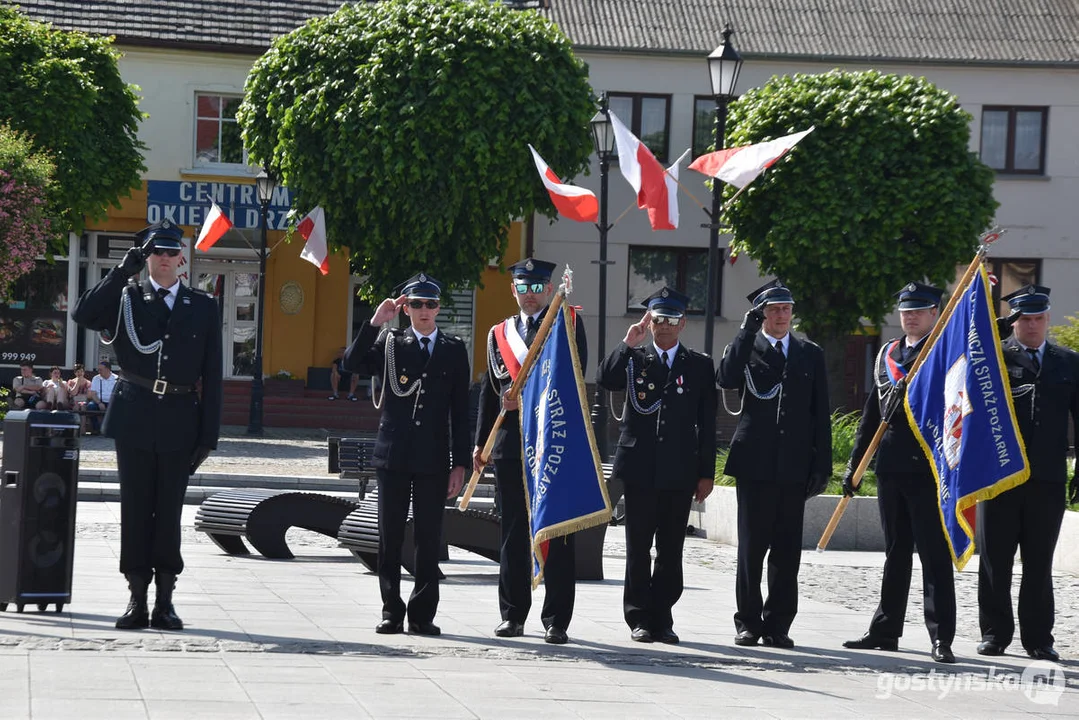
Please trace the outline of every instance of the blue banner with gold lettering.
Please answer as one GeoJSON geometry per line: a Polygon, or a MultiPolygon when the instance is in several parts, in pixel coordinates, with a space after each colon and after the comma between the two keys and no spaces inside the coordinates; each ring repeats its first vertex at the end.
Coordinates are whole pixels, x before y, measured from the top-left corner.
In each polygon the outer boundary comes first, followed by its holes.
{"type": "Polygon", "coordinates": [[[955,566],[961,570],[974,552],[975,503],[991,498],[1026,481],[1030,474],[1025,449],[1017,424],[992,308],[987,273],[983,264],[966,287],[956,289],[959,297],[938,338],[908,380],[905,406],[908,418],[935,474],[943,526],[955,566]]]}
{"type": "Polygon", "coordinates": [[[574,335],[572,309],[562,304],[522,389],[520,397],[521,434],[523,447],[525,492],[530,516],[530,531],[533,562],[533,588],[542,580],[549,541],[586,528],[607,523],[612,513],[588,412],[583,379],[574,335]]]}

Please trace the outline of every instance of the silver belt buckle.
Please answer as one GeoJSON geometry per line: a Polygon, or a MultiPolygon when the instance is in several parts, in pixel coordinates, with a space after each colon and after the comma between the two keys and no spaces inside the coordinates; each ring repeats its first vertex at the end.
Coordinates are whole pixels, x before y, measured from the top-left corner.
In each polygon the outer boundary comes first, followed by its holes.
{"type": "Polygon", "coordinates": [[[153,384],[152,392],[159,395],[164,395],[167,390],[168,384],[165,380],[161,379],[156,379],[153,384]]]}

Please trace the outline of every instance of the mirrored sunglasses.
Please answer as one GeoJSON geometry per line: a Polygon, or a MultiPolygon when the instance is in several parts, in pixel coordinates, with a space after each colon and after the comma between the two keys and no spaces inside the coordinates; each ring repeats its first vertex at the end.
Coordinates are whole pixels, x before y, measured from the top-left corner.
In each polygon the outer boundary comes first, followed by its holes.
{"type": "Polygon", "coordinates": [[[524,294],[529,293],[538,294],[544,292],[546,285],[545,283],[515,283],[515,288],[518,294],[524,294]]]}
{"type": "Polygon", "coordinates": [[[153,254],[158,256],[165,255],[174,258],[180,255],[181,251],[177,249],[155,248],[154,247],[153,254]]]}
{"type": "Polygon", "coordinates": [[[418,309],[426,307],[428,309],[437,309],[440,303],[436,300],[425,300],[413,299],[408,302],[409,307],[413,309],[418,309]]]}
{"type": "Polygon", "coordinates": [[[672,326],[678,325],[681,319],[680,317],[669,317],[653,315],[651,317],[653,323],[657,325],[661,325],[665,323],[672,326]]]}

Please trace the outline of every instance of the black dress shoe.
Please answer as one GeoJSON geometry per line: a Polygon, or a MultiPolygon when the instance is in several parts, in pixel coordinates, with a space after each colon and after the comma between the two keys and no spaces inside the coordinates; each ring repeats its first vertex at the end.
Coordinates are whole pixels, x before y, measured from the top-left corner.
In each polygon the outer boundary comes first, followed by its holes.
{"type": "Polygon", "coordinates": [[[1004,654],[1006,646],[997,643],[993,641],[982,641],[977,647],[977,654],[985,656],[1000,656],[1004,654]]]}
{"type": "Polygon", "coordinates": [[[403,632],[403,622],[398,620],[384,619],[376,625],[375,632],[378,634],[399,634],[403,632]]]}
{"type": "Polygon", "coordinates": [[[556,626],[553,625],[547,628],[544,639],[546,643],[555,644],[564,644],[568,642],[568,635],[566,631],[556,626]]]}
{"type": "Polygon", "coordinates": [[[667,628],[663,630],[653,633],[654,639],[658,642],[666,644],[678,644],[680,640],[677,634],[673,630],[672,628],[667,628]]]}
{"type": "Polygon", "coordinates": [[[843,642],[843,647],[850,649],[878,649],[886,651],[898,651],[898,640],[894,638],[886,638],[866,633],[863,637],[857,640],[851,640],[843,642]]]}
{"type": "Polygon", "coordinates": [[[495,635],[499,637],[518,637],[523,635],[523,624],[512,620],[505,620],[495,628],[495,635]]]}
{"type": "Polygon", "coordinates": [[[631,633],[631,639],[636,642],[643,643],[652,643],[654,639],[650,631],[646,628],[642,626],[636,626],[631,633]]]}
{"type": "Polygon", "coordinates": [[[737,646],[754,646],[758,645],[759,637],[758,635],[749,631],[741,631],[736,636],[734,641],[737,646]]]}
{"type": "Polygon", "coordinates": [[[942,643],[941,641],[936,641],[933,645],[931,655],[936,662],[948,664],[952,664],[956,662],[955,657],[951,649],[949,644],[942,643]]]}
{"type": "Polygon", "coordinates": [[[1058,653],[1050,646],[1044,646],[1026,650],[1028,654],[1031,658],[1041,660],[1046,660],[1054,662],[1059,662],[1060,658],[1058,653]]]}
{"type": "Polygon", "coordinates": [[[417,623],[409,622],[408,627],[409,633],[431,636],[439,636],[441,633],[440,627],[429,621],[425,622],[419,622],[417,623]]]}
{"type": "Polygon", "coordinates": [[[763,635],[763,644],[768,647],[773,647],[781,649],[791,649],[795,646],[793,640],[786,634],[775,634],[771,635],[763,635]]]}

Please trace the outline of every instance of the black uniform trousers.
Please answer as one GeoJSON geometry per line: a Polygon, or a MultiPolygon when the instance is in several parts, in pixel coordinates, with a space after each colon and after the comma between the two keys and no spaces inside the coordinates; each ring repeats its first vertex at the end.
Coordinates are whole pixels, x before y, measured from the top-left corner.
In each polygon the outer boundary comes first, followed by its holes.
{"type": "Polygon", "coordinates": [[[439,567],[442,525],[448,485],[448,474],[425,474],[377,469],[379,528],[379,551],[377,568],[383,605],[382,618],[402,623],[406,615],[410,623],[424,623],[433,621],[439,600],[439,567]],[[414,587],[406,607],[400,595],[402,549],[410,502],[412,506],[415,547],[414,566],[414,587]]]}
{"type": "Polygon", "coordinates": [[[184,565],[180,550],[181,538],[181,518],[189,476],[191,453],[184,451],[161,452],[132,446],[121,438],[116,438],[117,463],[121,496],[121,544],[120,571],[126,575],[131,574],[150,581],[155,571],[177,575],[182,572],[184,565]]]}
{"type": "Polygon", "coordinates": [[[626,569],[624,591],[624,618],[631,628],[643,627],[653,632],[659,632],[673,627],[672,609],[683,593],[683,578],[682,555],[693,495],[691,490],[659,490],[626,483],[625,490],[626,569]],[[656,548],[656,557],[653,565],[651,555],[653,540],[656,548]]]}
{"type": "Polygon", "coordinates": [[[979,578],[979,621],[983,639],[1007,647],[1014,637],[1014,620],[1011,595],[1013,564],[1017,548],[1021,551],[1022,569],[1018,608],[1021,642],[1025,650],[1053,646],[1052,630],[1055,616],[1052,575],[1052,561],[1065,509],[1064,487],[1060,483],[1037,482],[1032,480],[978,505],[978,545],[980,549],[979,578]]]}
{"type": "Polygon", "coordinates": [[[922,568],[924,619],[931,641],[950,645],[954,639],[956,627],[956,600],[951,556],[943,530],[933,477],[917,473],[878,473],[878,503],[886,549],[880,600],[871,622],[869,632],[875,637],[897,639],[902,636],[912,576],[913,554],[916,545],[922,568]]]}
{"type": "MultiPolygon", "coordinates": [[[[532,558],[530,547],[529,515],[525,497],[522,460],[518,458],[494,459],[497,499],[501,512],[501,546],[498,590],[501,618],[524,624],[531,606],[532,594],[531,580],[532,558]]],[[[567,631],[572,616],[575,599],[575,551],[574,534],[550,540],[544,571],[545,597],[541,613],[541,619],[545,628],[554,626],[567,631]]]]}
{"type": "Polygon", "coordinates": [[[737,480],[736,493],[738,505],[738,535],[739,539],[736,584],[736,611],[734,619],[737,632],[747,631],[757,635],[772,635],[787,634],[797,612],[798,600],[797,579],[801,556],[802,532],[806,490],[804,482],[783,482],[771,483],[737,480]],[[768,564],[768,598],[762,602],[761,583],[766,553],[768,564]]]}

